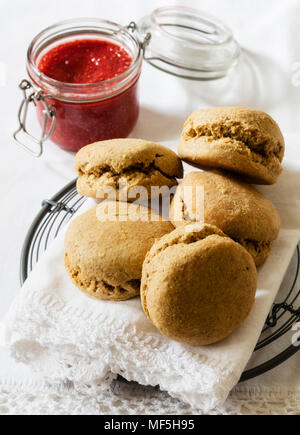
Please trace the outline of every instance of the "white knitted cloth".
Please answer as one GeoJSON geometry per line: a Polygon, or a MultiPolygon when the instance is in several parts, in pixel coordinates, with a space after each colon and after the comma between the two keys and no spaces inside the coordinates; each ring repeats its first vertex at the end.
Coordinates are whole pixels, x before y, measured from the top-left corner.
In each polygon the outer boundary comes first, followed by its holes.
{"type": "MultiPolygon", "coordinates": [[[[143,414],[152,415],[202,415],[203,411],[195,410],[187,404],[171,397],[165,393],[142,387],[136,384],[123,384],[114,380],[110,390],[102,392],[94,396],[86,395],[76,392],[72,386],[53,387],[41,382],[33,383],[23,383],[19,384],[8,382],[0,384],[0,415],[139,415],[143,414]]],[[[252,389],[242,386],[238,386],[233,390],[223,406],[218,407],[210,411],[210,415],[237,415],[241,414],[266,415],[282,414],[293,415],[300,415],[300,391],[289,391],[280,387],[264,388],[257,387],[252,389]]]]}

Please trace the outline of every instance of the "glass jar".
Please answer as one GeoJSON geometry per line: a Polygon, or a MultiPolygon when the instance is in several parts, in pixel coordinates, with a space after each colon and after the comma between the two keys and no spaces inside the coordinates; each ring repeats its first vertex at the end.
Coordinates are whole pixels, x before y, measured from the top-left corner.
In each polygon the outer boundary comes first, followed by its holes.
{"type": "Polygon", "coordinates": [[[43,149],[43,144],[49,138],[65,150],[76,151],[90,143],[107,139],[127,137],[133,129],[139,115],[138,85],[143,59],[153,66],[172,75],[193,80],[213,80],[226,76],[236,64],[241,51],[230,30],[216,19],[200,11],[183,7],[171,6],[157,9],[137,23],[131,22],[126,28],[115,23],[99,19],[83,19],[69,20],[47,28],[34,38],[28,50],[27,59],[27,71],[31,81],[23,80],[19,86],[25,95],[19,110],[19,128],[14,134],[15,141],[36,156],[41,156],[43,149]],[[107,41],[118,45],[130,55],[132,62],[128,69],[114,78],[97,83],[87,84],[64,83],[48,77],[39,70],[38,65],[44,54],[57,45],[80,39],[98,39],[107,41]],[[39,122],[42,127],[41,137],[37,139],[28,132],[26,125],[28,108],[31,101],[35,104],[39,122]],[[26,138],[38,144],[37,150],[33,150],[20,136],[22,132],[26,138]]]}
{"type": "Polygon", "coordinates": [[[135,126],[139,113],[138,90],[138,81],[140,76],[143,56],[140,44],[133,36],[129,29],[108,21],[93,19],[76,19],[60,23],[46,29],[36,36],[30,45],[27,55],[27,71],[35,92],[34,98],[39,122],[43,128],[43,137],[49,136],[51,130],[51,140],[58,145],[66,150],[75,151],[88,144],[102,140],[127,137],[135,126]],[[80,39],[99,39],[109,41],[122,47],[132,57],[132,63],[123,73],[111,79],[91,84],[82,84],[64,83],[48,77],[39,70],[38,66],[43,55],[57,45],[80,39]],[[49,108],[45,114],[45,106],[49,108]]]}

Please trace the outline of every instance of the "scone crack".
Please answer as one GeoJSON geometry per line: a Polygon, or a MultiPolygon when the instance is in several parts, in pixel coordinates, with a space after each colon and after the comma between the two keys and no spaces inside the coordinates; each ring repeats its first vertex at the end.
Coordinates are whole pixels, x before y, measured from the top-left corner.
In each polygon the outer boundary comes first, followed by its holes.
{"type": "Polygon", "coordinates": [[[139,291],[140,289],[140,280],[138,279],[132,279],[123,284],[123,286],[117,285],[115,286],[108,283],[108,282],[104,280],[98,281],[99,285],[98,284],[98,288],[101,287],[101,282],[104,287],[107,290],[111,293],[127,293],[131,291],[139,291]]]}
{"type": "Polygon", "coordinates": [[[111,292],[115,290],[115,286],[110,285],[110,284],[103,280],[102,279],[102,283],[105,288],[109,291],[111,292]]]}
{"type": "Polygon", "coordinates": [[[271,135],[259,133],[258,129],[246,127],[246,126],[239,122],[227,124],[225,122],[221,124],[216,123],[214,124],[208,124],[195,127],[192,125],[186,129],[184,135],[186,139],[196,139],[204,137],[212,141],[222,139],[231,139],[234,141],[238,142],[246,147],[254,154],[258,156],[260,161],[264,164],[266,164],[274,158],[278,159],[281,162],[283,158],[284,148],[280,142],[275,140],[271,135]]]}
{"type": "Polygon", "coordinates": [[[190,222],[192,223],[197,222],[197,218],[195,214],[188,206],[182,197],[183,196],[180,196],[179,201],[179,205],[180,211],[179,209],[181,216],[180,214],[179,219],[185,221],[190,222]]]}
{"type": "Polygon", "coordinates": [[[250,239],[244,239],[234,238],[232,237],[233,240],[240,244],[244,247],[250,252],[254,251],[257,254],[262,253],[262,252],[271,248],[273,242],[271,241],[261,241],[250,239]]]}
{"type": "Polygon", "coordinates": [[[210,229],[208,225],[204,225],[202,229],[197,228],[196,230],[194,224],[189,224],[184,227],[185,232],[178,235],[171,240],[167,241],[161,246],[155,250],[155,252],[151,250],[147,255],[145,262],[149,262],[151,258],[152,258],[171,247],[175,245],[190,245],[196,243],[205,239],[211,236],[217,236],[221,237],[228,238],[220,229],[217,233],[217,229],[211,228],[210,229]]]}
{"type": "Polygon", "coordinates": [[[174,174],[172,175],[168,174],[158,167],[155,159],[147,165],[144,163],[140,163],[129,166],[123,169],[119,172],[109,165],[103,166],[93,167],[86,170],[87,164],[83,165],[79,168],[78,172],[80,176],[84,176],[90,179],[98,179],[106,175],[106,179],[110,179],[117,188],[119,180],[123,177],[130,179],[135,177],[142,173],[149,178],[154,174],[158,172],[165,178],[177,184],[176,177],[181,175],[179,174],[174,174]]]}
{"type": "Polygon", "coordinates": [[[123,286],[110,284],[107,280],[101,279],[101,280],[94,278],[87,281],[82,275],[80,266],[70,268],[69,258],[67,253],[65,253],[65,263],[66,267],[70,274],[74,284],[79,285],[83,289],[87,289],[88,293],[92,294],[101,291],[105,290],[108,295],[115,295],[116,297],[121,294],[132,292],[137,292],[140,290],[140,286],[141,282],[140,279],[131,279],[125,282],[123,286]]]}
{"type": "Polygon", "coordinates": [[[84,289],[87,289],[90,294],[105,290],[108,295],[113,295],[117,296],[120,294],[128,293],[132,291],[139,291],[140,287],[140,280],[130,280],[126,282],[123,286],[117,285],[111,285],[105,280],[92,279],[88,282],[83,279],[80,275],[80,270],[72,270],[71,275],[74,281],[74,283],[78,285],[84,289]]]}

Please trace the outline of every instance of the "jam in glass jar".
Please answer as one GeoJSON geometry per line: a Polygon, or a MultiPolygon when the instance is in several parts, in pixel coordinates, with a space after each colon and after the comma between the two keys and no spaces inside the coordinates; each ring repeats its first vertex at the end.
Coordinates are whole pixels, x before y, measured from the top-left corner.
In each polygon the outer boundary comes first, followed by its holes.
{"type": "Polygon", "coordinates": [[[27,56],[27,69],[32,85],[36,92],[34,96],[38,120],[44,128],[44,138],[51,132],[51,140],[62,148],[72,151],[77,151],[85,145],[102,140],[127,137],[135,126],[139,112],[139,105],[137,91],[143,57],[142,49],[137,39],[133,37],[129,29],[108,21],[93,19],[77,19],[59,23],[46,29],[36,36],[30,45],[27,56]],[[45,113],[45,107],[48,107],[48,117],[45,113]]]}

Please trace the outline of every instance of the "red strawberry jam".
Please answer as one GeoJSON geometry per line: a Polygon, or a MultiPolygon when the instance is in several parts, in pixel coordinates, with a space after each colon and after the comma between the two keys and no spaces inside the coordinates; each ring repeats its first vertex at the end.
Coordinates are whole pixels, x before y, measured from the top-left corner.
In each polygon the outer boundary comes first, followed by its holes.
{"type": "MultiPolygon", "coordinates": [[[[79,39],[60,44],[50,49],[42,56],[37,68],[46,76],[57,81],[56,89],[65,89],[70,84],[77,85],[84,90],[84,98],[80,92],[80,99],[77,94],[68,93],[68,97],[61,95],[62,99],[48,98],[47,104],[56,107],[56,123],[51,140],[67,150],[76,151],[87,144],[107,139],[127,137],[133,128],[138,118],[139,108],[137,96],[137,83],[140,71],[123,89],[120,85],[116,92],[115,81],[129,69],[134,61],[127,51],[120,46],[109,41],[98,39],[79,39]],[[99,96],[95,96],[95,90],[99,86],[99,96]],[[111,97],[107,90],[112,87],[111,97]],[[109,83],[103,83],[109,79],[109,83]],[[92,92],[93,96],[88,95],[92,92]]],[[[38,116],[41,124],[43,119],[43,105],[38,103],[38,116]]]]}
{"type": "Polygon", "coordinates": [[[129,68],[133,60],[126,51],[118,45],[104,40],[94,39],[86,39],[84,40],[76,40],[59,45],[53,48],[43,56],[39,64],[39,70],[49,77],[61,82],[79,84],[88,84],[95,83],[111,79],[121,74],[129,68]]]}

